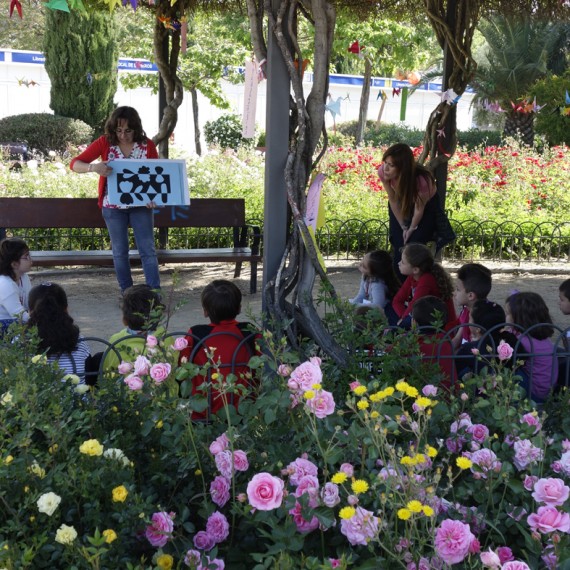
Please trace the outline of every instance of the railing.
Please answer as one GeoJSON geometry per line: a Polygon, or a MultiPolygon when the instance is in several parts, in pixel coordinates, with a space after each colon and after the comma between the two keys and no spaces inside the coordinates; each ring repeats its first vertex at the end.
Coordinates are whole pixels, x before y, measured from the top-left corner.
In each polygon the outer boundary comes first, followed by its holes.
{"type": "MultiPolygon", "coordinates": [[[[499,222],[471,220],[458,221],[451,219],[452,225],[458,238],[445,248],[443,254],[445,259],[458,260],[504,261],[512,263],[535,262],[557,262],[567,263],[570,259],[570,222],[561,223],[545,222],[540,223],[507,221],[499,222]]],[[[345,220],[331,219],[317,233],[317,242],[324,257],[330,260],[359,260],[366,252],[376,249],[390,249],[387,220],[375,219],[365,221],[354,219],[345,220]]],[[[109,239],[106,229],[25,229],[12,231],[11,235],[18,235],[27,241],[33,250],[104,249],[109,247],[109,239]]],[[[169,233],[169,248],[231,247],[233,243],[232,229],[184,228],[172,228],[169,233]]],[[[262,225],[260,220],[249,220],[256,225],[262,225]]]]}

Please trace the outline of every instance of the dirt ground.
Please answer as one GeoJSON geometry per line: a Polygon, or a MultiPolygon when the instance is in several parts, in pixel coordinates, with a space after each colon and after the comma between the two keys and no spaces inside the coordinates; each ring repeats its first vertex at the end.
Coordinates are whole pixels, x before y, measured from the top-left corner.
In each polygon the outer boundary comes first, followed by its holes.
{"type": "MultiPolygon", "coordinates": [[[[29,273],[33,284],[47,281],[59,283],[67,292],[69,299],[69,310],[84,336],[93,336],[105,339],[122,328],[119,292],[113,269],[83,268],[69,268],[61,270],[50,270],[38,269],[29,273]]],[[[186,331],[191,325],[208,322],[203,315],[200,304],[200,294],[203,287],[212,280],[218,278],[233,280],[233,265],[223,264],[185,265],[160,267],[164,296],[173,311],[168,326],[168,331],[186,331]]],[[[561,314],[558,305],[558,288],[560,283],[569,277],[570,268],[561,266],[518,268],[487,264],[494,271],[493,286],[490,298],[502,304],[513,289],[534,291],[542,295],[548,305],[554,322],[562,328],[570,327],[570,318],[561,314]]],[[[333,262],[328,265],[328,274],[339,295],[344,298],[352,297],[357,293],[360,275],[357,269],[357,262],[333,262]]],[[[241,278],[235,280],[243,293],[242,318],[247,320],[247,315],[259,316],[261,312],[261,293],[249,294],[249,267],[244,263],[241,278]]],[[[135,283],[144,283],[144,278],[140,269],[133,269],[135,283]]],[[[455,279],[456,267],[444,264],[455,279]]],[[[261,289],[261,274],[257,288],[261,289]]]]}

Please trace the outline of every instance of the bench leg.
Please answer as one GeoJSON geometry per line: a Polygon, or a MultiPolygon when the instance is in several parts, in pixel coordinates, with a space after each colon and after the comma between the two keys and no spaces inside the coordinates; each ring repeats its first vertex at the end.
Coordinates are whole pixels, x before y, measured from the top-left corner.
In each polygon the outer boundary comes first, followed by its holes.
{"type": "Polygon", "coordinates": [[[250,285],[250,293],[254,295],[257,291],[257,261],[252,261],[251,264],[250,285]]]}
{"type": "Polygon", "coordinates": [[[234,278],[236,278],[240,277],[241,274],[242,262],[236,262],[235,267],[234,274],[234,278]]]}

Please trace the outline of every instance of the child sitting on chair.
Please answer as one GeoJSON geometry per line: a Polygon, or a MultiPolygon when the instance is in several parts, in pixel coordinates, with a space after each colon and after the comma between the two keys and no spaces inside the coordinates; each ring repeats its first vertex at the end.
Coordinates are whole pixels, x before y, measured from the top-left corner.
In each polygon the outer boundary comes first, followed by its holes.
{"type": "Polygon", "coordinates": [[[241,310],[242,293],[235,284],[226,280],[214,280],[203,289],[201,301],[205,317],[210,319],[210,323],[192,326],[187,334],[188,347],[181,352],[179,362],[183,364],[189,362],[201,366],[210,365],[207,376],[198,375],[181,382],[181,392],[183,396],[200,394],[208,397],[207,407],[204,412],[195,412],[191,415],[193,419],[208,419],[219,411],[227,404],[233,404],[237,409],[241,394],[252,385],[251,371],[247,365],[251,357],[258,353],[255,346],[256,334],[251,332],[252,324],[247,322],[239,322],[235,319],[241,310]],[[236,375],[236,384],[244,388],[225,390],[223,384],[229,374],[236,375]],[[191,387],[185,387],[186,382],[191,382],[191,387]]]}

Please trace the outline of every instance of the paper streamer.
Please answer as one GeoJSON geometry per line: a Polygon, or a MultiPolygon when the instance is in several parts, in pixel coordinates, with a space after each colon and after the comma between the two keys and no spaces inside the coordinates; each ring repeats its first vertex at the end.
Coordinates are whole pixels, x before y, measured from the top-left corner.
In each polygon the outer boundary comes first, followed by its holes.
{"type": "Polygon", "coordinates": [[[256,61],[247,61],[245,68],[244,105],[242,120],[242,136],[245,138],[254,138],[255,134],[255,125],[258,79],[258,65],[256,61]]]}
{"type": "Polygon", "coordinates": [[[401,98],[400,117],[400,121],[405,121],[408,93],[408,87],[403,87],[401,93],[401,98]]]}
{"type": "Polygon", "coordinates": [[[306,206],[305,223],[307,227],[312,228],[314,232],[324,225],[324,210],[321,197],[322,186],[326,176],[322,173],[318,173],[314,178],[309,187],[307,195],[306,206]]]}

